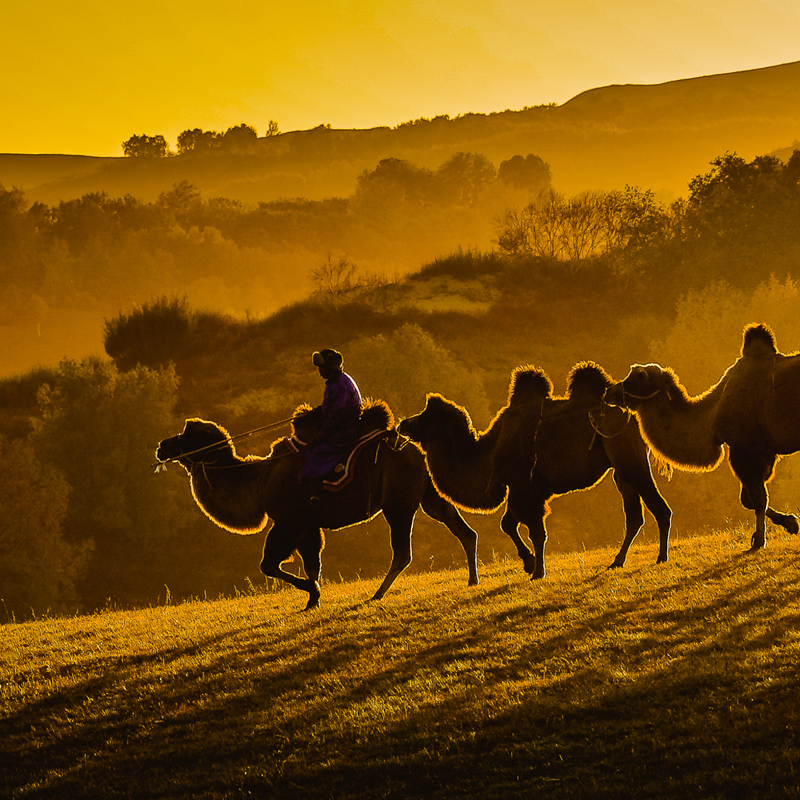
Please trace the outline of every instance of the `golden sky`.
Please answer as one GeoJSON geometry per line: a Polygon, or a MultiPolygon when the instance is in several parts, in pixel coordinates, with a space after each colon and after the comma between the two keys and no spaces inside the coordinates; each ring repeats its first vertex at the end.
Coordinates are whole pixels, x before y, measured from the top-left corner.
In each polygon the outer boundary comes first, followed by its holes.
{"type": "Polygon", "coordinates": [[[172,148],[180,131],[195,127],[221,131],[244,122],[263,134],[272,118],[284,132],[329,124],[335,128],[365,128],[443,114],[484,113],[566,100],[587,89],[610,84],[651,83],[763,67],[800,60],[800,2],[794,0],[296,0],[289,2],[238,0],[136,0],[43,0],[33,3],[10,0],[4,7],[0,32],[0,152],[121,156],[121,143],[133,134],[164,135],[172,148]]]}

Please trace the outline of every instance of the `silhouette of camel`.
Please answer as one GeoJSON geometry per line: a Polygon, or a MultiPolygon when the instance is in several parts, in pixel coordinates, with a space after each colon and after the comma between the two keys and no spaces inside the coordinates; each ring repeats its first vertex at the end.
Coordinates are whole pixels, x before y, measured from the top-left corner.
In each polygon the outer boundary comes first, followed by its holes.
{"type": "MultiPolygon", "coordinates": [[[[324,541],[321,529],[311,530],[299,482],[299,460],[288,436],[273,443],[269,457],[239,456],[226,429],[213,422],[194,418],[186,420],[183,432],[159,443],[156,454],[159,461],[175,460],[186,469],[195,501],[212,521],[231,532],[250,533],[262,530],[270,518],[275,523],[266,535],[261,568],[265,575],[283,580],[308,593],[307,609],[319,607],[321,562],[324,541]],[[291,575],[280,567],[295,551],[302,559],[306,578],[291,575]]],[[[465,522],[458,510],[437,494],[426,471],[423,454],[414,446],[404,446],[396,432],[390,409],[378,400],[364,408],[363,432],[373,432],[382,425],[384,433],[363,446],[352,461],[352,477],[340,490],[324,492],[319,524],[328,529],[342,529],[370,519],[382,511],[389,525],[393,555],[391,566],[373,599],[380,599],[412,560],[411,541],[413,520],[420,505],[427,515],[445,525],[460,541],[467,557],[470,585],[478,584],[477,557],[477,533],[465,522]]],[[[293,429],[307,442],[320,422],[320,414],[303,405],[294,414],[293,429]]]]}
{"type": "Polygon", "coordinates": [[[667,462],[682,470],[707,471],[715,469],[724,458],[724,445],[728,446],[730,467],[741,483],[740,501],[742,506],[755,512],[756,521],[750,550],[758,550],[766,545],[766,517],[793,534],[800,530],[796,515],[780,513],[769,507],[766,484],[773,478],[777,457],[800,450],[800,356],[778,353],[773,331],[765,324],[752,324],[744,328],[741,355],[716,384],[700,395],[691,398],[672,369],[655,364],[633,365],[627,377],[610,388],[605,399],[608,403],[628,408],[637,415],[646,441],[667,462]]]}
{"type": "Polygon", "coordinates": [[[622,546],[611,567],[624,566],[630,546],[644,523],[642,499],[657,519],[660,535],[658,563],[667,562],[672,512],[653,481],[647,450],[634,420],[632,425],[623,411],[603,407],[603,394],[612,381],[602,368],[591,362],[576,365],[569,375],[567,397],[553,397],[551,380],[543,371],[530,367],[518,367],[512,372],[507,405],[502,408],[485,431],[477,433],[466,410],[438,394],[427,394],[425,410],[400,422],[398,430],[420,444],[425,452],[429,471],[438,491],[465,511],[494,512],[508,498],[508,504],[500,526],[514,542],[526,570],[534,578],[545,577],[544,549],[547,536],[545,522],[552,497],[596,485],[611,468],[624,504],[626,532],[622,546]],[[519,535],[519,522],[526,524],[534,548],[533,553],[519,535]]]}

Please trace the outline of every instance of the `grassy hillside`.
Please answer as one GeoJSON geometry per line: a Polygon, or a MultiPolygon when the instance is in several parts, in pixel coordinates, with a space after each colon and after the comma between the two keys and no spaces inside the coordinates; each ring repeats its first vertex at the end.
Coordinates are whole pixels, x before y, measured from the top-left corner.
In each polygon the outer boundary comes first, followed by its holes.
{"type": "Polygon", "coordinates": [[[256,589],[230,599],[161,605],[142,611],[110,611],[92,616],[5,625],[0,646],[0,794],[6,797],[234,798],[239,797],[330,798],[576,798],[797,797],[800,717],[798,607],[800,592],[799,539],[774,533],[765,552],[746,556],[747,534],[729,529],[711,536],[676,540],[669,565],[654,567],[655,544],[636,549],[624,571],[606,571],[611,550],[552,557],[546,581],[530,584],[514,560],[482,565],[482,585],[468,589],[464,570],[403,576],[382,603],[365,603],[377,582],[325,583],[322,611],[303,613],[300,592],[256,589]]]}
{"type": "Polygon", "coordinates": [[[298,196],[314,199],[351,194],[359,174],[387,157],[402,158],[425,167],[436,167],[458,151],[479,152],[496,164],[517,154],[535,153],[551,165],[555,187],[567,193],[638,185],[671,195],[683,194],[688,181],[718,154],[732,150],[747,158],[788,146],[800,136],[800,61],[761,69],[694,78],[647,86],[609,86],[590,89],[560,107],[548,106],[489,114],[467,114],[451,120],[446,117],[418,120],[393,128],[384,127],[367,130],[332,130],[323,126],[260,139],[255,152],[208,158],[186,156],[164,159],[96,159],[67,165],[63,156],[0,155],[0,184],[21,187],[30,199],[50,204],[102,190],[114,196],[134,195],[150,201],[183,179],[199,187],[203,193],[251,203],[298,196]]]}

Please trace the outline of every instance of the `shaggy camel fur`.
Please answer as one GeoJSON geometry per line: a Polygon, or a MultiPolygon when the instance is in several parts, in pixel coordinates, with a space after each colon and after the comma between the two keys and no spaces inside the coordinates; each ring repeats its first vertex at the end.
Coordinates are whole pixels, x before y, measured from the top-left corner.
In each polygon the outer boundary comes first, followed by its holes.
{"type": "Polygon", "coordinates": [[[567,397],[553,397],[551,379],[539,369],[521,366],[512,372],[508,403],[497,414],[485,432],[477,433],[466,410],[440,395],[428,394],[424,411],[401,422],[397,430],[419,443],[425,452],[429,472],[439,492],[462,509],[487,513],[498,509],[507,498],[507,509],[500,526],[514,542],[527,572],[537,579],[545,576],[544,546],[547,538],[545,523],[552,497],[596,485],[610,469],[623,499],[626,522],[625,540],[611,567],[623,567],[631,544],[644,523],[642,500],[657,520],[660,536],[658,563],[667,562],[672,512],[653,481],[647,449],[633,420],[622,411],[605,407],[601,399],[612,381],[602,368],[593,363],[576,364],[569,376],[567,397]],[[526,525],[534,548],[533,553],[519,535],[519,522],[526,525]]]}
{"type": "Polygon", "coordinates": [[[766,517],[793,534],[800,529],[797,516],[778,512],[769,506],[766,485],[773,476],[777,457],[800,450],[800,356],[778,353],[774,333],[764,323],[745,326],[741,355],[716,384],[699,396],[690,397],[674,372],[657,364],[634,365],[626,378],[609,389],[606,398],[608,403],[629,408],[638,418],[646,440],[657,453],[676,468],[693,471],[715,470],[724,457],[724,445],[728,446],[730,467],[741,483],[740,499],[743,506],[755,512],[755,528],[751,543],[751,551],[765,547],[766,517]]]}
{"type": "MultiPolygon", "coordinates": [[[[308,610],[319,606],[320,595],[321,553],[324,546],[322,530],[310,528],[299,481],[299,460],[287,437],[274,443],[269,457],[239,456],[226,430],[213,422],[194,418],[186,421],[182,433],[160,442],[155,455],[160,461],[175,460],[187,470],[194,499],[210,519],[223,528],[240,533],[252,533],[262,530],[270,518],[275,522],[265,539],[261,570],[265,575],[283,580],[308,593],[308,610]],[[290,574],[280,566],[296,551],[303,561],[306,579],[290,574]]],[[[477,558],[477,533],[467,524],[456,509],[436,493],[429,478],[421,452],[415,446],[403,446],[394,428],[390,410],[386,406],[383,419],[389,423],[384,435],[364,446],[353,459],[353,477],[344,487],[334,492],[325,492],[319,518],[324,529],[342,529],[370,519],[382,511],[389,525],[393,557],[388,573],[372,599],[380,599],[412,561],[411,541],[413,520],[420,505],[427,515],[445,525],[460,541],[467,556],[470,586],[478,583],[477,558]]],[[[293,421],[297,430],[304,424],[307,430],[314,413],[302,406],[293,421]]],[[[300,437],[308,442],[314,425],[300,437]]],[[[365,410],[364,419],[368,421],[372,414],[365,410]]]]}

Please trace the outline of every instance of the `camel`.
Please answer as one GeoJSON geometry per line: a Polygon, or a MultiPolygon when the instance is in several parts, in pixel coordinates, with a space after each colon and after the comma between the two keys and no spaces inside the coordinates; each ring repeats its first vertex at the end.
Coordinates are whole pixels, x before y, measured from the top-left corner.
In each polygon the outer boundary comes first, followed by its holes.
{"type": "MultiPolygon", "coordinates": [[[[213,422],[193,417],[186,420],[182,433],[161,441],[155,453],[160,462],[178,461],[188,473],[193,497],[205,514],[220,527],[238,533],[254,533],[264,529],[269,519],[275,522],[266,535],[260,570],[266,575],[284,581],[309,594],[306,610],[320,607],[321,554],[325,544],[322,529],[311,530],[300,487],[297,447],[290,436],[274,441],[269,456],[239,456],[226,429],[213,422]],[[306,577],[295,576],[280,567],[295,552],[301,557],[306,577]]],[[[465,522],[458,510],[437,494],[429,478],[421,451],[397,436],[391,411],[380,401],[367,402],[362,417],[362,434],[377,425],[383,432],[357,451],[351,462],[352,479],[336,491],[325,491],[318,521],[326,529],[340,529],[373,519],[381,510],[389,525],[393,556],[389,570],[372,599],[380,600],[412,560],[411,538],[414,518],[420,505],[427,515],[445,525],[460,541],[467,557],[470,585],[478,585],[477,554],[477,533],[465,522]]],[[[321,420],[320,412],[305,405],[298,408],[293,418],[293,428],[302,441],[308,441],[321,420]]]]}
{"type": "Polygon", "coordinates": [[[400,422],[398,431],[420,444],[426,455],[427,466],[438,492],[463,510],[484,513],[495,511],[507,500],[507,508],[501,520],[501,528],[513,541],[526,571],[534,580],[546,576],[544,549],[547,536],[545,523],[551,498],[594,486],[613,468],[615,483],[623,498],[626,528],[623,544],[611,567],[624,567],[629,549],[644,523],[642,500],[654,515],[661,535],[657,563],[667,562],[672,512],[653,481],[648,451],[633,420],[621,410],[603,406],[603,395],[612,380],[599,365],[584,361],[573,368],[568,379],[568,396],[554,398],[552,382],[544,372],[529,366],[517,367],[511,374],[508,401],[483,433],[476,432],[467,410],[438,394],[427,394],[425,410],[400,422]],[[526,524],[533,547],[533,553],[519,535],[519,523],[526,524]]]}
{"type": "Polygon", "coordinates": [[[740,501],[743,507],[755,512],[755,527],[751,542],[750,552],[766,547],[766,518],[795,534],[800,530],[797,515],[781,513],[770,507],[766,484],[773,478],[777,457],[800,451],[800,355],[785,355],[778,351],[774,333],[765,323],[745,326],[740,356],[713,387],[692,398],[672,369],[655,364],[633,365],[625,379],[610,388],[606,396],[607,403],[630,409],[637,416],[645,439],[653,450],[675,468],[690,471],[712,471],[722,462],[725,453],[723,445],[727,445],[730,466],[741,485],[740,501]]]}

